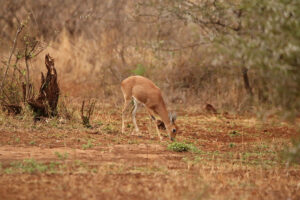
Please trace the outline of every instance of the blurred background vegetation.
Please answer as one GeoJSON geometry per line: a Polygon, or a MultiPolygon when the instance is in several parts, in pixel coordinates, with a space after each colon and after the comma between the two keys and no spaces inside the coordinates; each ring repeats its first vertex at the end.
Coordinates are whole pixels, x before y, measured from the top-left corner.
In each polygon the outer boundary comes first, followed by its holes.
{"type": "Polygon", "coordinates": [[[286,119],[294,119],[299,116],[300,104],[300,0],[292,0],[149,0],[145,1],[115,0],[100,1],[94,0],[53,0],[49,1],[39,0],[0,0],[0,79],[3,84],[1,90],[1,101],[17,104],[22,101],[21,82],[32,83],[36,89],[40,81],[40,72],[44,70],[44,56],[47,52],[54,58],[62,94],[74,97],[91,97],[121,105],[122,97],[119,87],[121,80],[133,74],[143,75],[153,80],[163,90],[166,100],[171,103],[175,103],[204,106],[208,103],[213,105],[219,110],[241,113],[248,112],[266,116],[278,114],[286,119]],[[17,30],[21,28],[21,32],[17,38],[16,47],[9,62],[17,30]]]}

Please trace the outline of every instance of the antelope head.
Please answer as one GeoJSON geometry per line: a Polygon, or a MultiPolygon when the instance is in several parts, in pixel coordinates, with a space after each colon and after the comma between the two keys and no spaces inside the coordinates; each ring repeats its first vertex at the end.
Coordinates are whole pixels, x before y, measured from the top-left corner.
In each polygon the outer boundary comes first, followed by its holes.
{"type": "Polygon", "coordinates": [[[173,113],[174,112],[169,112],[170,125],[168,129],[170,137],[171,140],[174,141],[177,133],[178,132],[177,128],[178,129],[175,123],[177,117],[175,112],[173,113]]]}

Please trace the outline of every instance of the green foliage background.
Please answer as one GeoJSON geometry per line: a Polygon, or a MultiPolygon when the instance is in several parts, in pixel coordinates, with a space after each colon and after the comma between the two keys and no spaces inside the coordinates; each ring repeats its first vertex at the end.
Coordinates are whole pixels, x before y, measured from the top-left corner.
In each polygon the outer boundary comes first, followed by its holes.
{"type": "Polygon", "coordinates": [[[270,106],[268,108],[275,107],[282,111],[288,111],[287,115],[295,115],[300,109],[300,17],[300,2],[296,0],[243,0],[240,5],[242,12],[241,22],[242,26],[241,30],[221,37],[224,41],[224,45],[226,48],[226,52],[232,59],[232,64],[243,65],[251,71],[252,77],[255,81],[253,84],[258,101],[270,106]]]}

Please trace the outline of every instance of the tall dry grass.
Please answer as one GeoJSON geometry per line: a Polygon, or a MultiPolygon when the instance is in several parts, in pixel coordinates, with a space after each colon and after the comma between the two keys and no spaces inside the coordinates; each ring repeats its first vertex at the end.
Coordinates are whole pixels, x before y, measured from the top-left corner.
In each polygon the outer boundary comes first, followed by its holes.
{"type": "MultiPolygon", "coordinates": [[[[3,25],[0,34],[4,39],[0,41],[1,61],[7,60],[11,39],[11,35],[16,29],[18,23],[25,23],[27,28],[23,35],[33,36],[47,46],[42,53],[32,59],[30,64],[31,78],[37,88],[40,77],[40,73],[43,69],[43,54],[48,53],[55,58],[55,64],[58,71],[59,82],[63,95],[81,98],[96,98],[118,104],[122,103],[122,96],[119,87],[121,80],[131,75],[137,74],[146,76],[155,82],[163,91],[167,103],[178,103],[184,106],[194,104],[199,105],[200,111],[206,103],[212,104],[219,110],[238,112],[248,111],[255,112],[260,109],[253,110],[253,102],[245,90],[240,66],[232,67],[228,58],[220,59],[220,52],[210,40],[215,33],[210,31],[208,27],[204,28],[191,21],[176,16],[171,12],[161,11],[154,6],[144,5],[144,1],[138,2],[112,0],[100,3],[96,1],[89,0],[85,2],[79,0],[62,2],[57,0],[46,3],[40,0],[32,1],[10,1],[3,4],[0,24],[3,25]]],[[[250,83],[255,93],[260,92],[255,90],[256,84],[263,84],[255,80],[255,72],[249,72],[250,83]]],[[[19,67],[23,68],[25,63],[21,62],[19,67]]],[[[171,6],[170,1],[165,4],[171,6]]],[[[1,65],[1,73],[4,66],[1,65]]]]}

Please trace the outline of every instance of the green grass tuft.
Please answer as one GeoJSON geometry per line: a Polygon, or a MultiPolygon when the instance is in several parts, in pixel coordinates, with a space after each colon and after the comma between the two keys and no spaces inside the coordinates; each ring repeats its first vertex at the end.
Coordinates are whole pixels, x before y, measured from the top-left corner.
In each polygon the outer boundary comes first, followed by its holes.
{"type": "Polygon", "coordinates": [[[177,152],[186,152],[199,153],[201,152],[197,147],[192,144],[189,144],[177,142],[174,142],[168,145],[168,150],[171,150],[177,152]]]}
{"type": "Polygon", "coordinates": [[[82,147],[84,150],[91,148],[95,145],[92,144],[92,140],[88,140],[87,144],[83,144],[82,147]]]}

